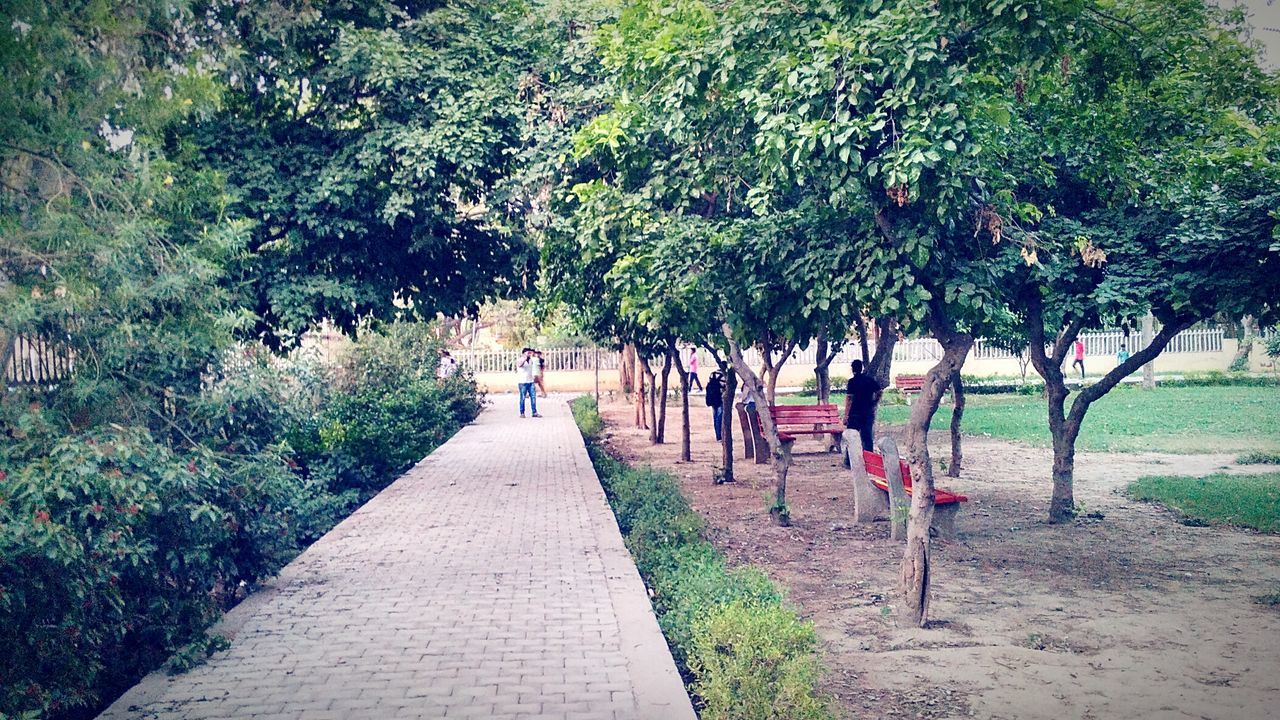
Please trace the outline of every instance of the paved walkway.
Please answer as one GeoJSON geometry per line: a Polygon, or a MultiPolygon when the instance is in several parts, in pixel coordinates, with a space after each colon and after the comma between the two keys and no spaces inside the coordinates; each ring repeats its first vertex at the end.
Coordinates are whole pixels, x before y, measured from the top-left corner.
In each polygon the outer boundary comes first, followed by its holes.
{"type": "Polygon", "coordinates": [[[328,718],[548,718],[693,720],[693,711],[565,402],[555,398],[539,402],[544,418],[518,419],[513,396],[496,396],[491,409],[298,557],[274,581],[229,613],[220,630],[233,639],[231,648],[212,657],[207,664],[178,677],[151,675],[99,716],[105,718],[324,720],[328,718]]]}

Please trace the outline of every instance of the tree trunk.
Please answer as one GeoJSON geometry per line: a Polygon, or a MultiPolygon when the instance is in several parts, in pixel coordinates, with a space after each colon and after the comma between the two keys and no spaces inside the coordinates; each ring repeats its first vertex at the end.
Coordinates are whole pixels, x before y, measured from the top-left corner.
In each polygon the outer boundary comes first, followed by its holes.
{"type": "Polygon", "coordinates": [[[633,358],[634,366],[632,370],[633,376],[633,396],[635,403],[636,428],[649,429],[646,397],[647,391],[643,361],[638,351],[633,348],[633,358]]]}
{"type": "Polygon", "coordinates": [[[830,342],[828,328],[824,326],[820,332],[817,339],[815,374],[816,375],[817,397],[818,404],[829,404],[831,391],[830,367],[835,358],[839,353],[843,345],[843,337],[841,343],[837,345],[830,342]]]}
{"type": "MultiPolygon", "coordinates": [[[[870,359],[867,328],[865,319],[861,314],[857,314],[855,322],[859,337],[859,341],[864,368],[870,366],[870,359]]],[[[877,344],[879,343],[879,339],[877,339],[877,344]]]]}
{"type": "Polygon", "coordinates": [[[760,379],[751,369],[745,361],[740,348],[734,339],[732,329],[726,324],[722,324],[722,331],[729,343],[729,359],[738,373],[743,376],[749,397],[755,402],[759,419],[767,441],[770,447],[770,458],[775,474],[775,502],[768,512],[777,524],[784,527],[790,525],[789,513],[786,502],[786,483],[791,457],[791,449],[794,439],[783,441],[778,436],[777,428],[769,411],[769,399],[765,396],[760,379]]]}
{"type": "Polygon", "coordinates": [[[628,344],[624,346],[620,353],[620,359],[618,368],[619,378],[619,383],[622,393],[629,398],[634,390],[635,366],[635,350],[633,346],[628,344]]]}
{"type": "Polygon", "coordinates": [[[643,385],[643,391],[639,394],[642,404],[647,406],[649,437],[651,444],[658,444],[657,434],[658,428],[657,424],[655,382],[655,374],[648,358],[638,354],[638,363],[643,385]]]}
{"type": "Polygon", "coordinates": [[[720,365],[724,377],[722,395],[722,473],[719,482],[735,482],[733,463],[734,459],[733,446],[733,419],[734,415],[733,404],[737,389],[737,373],[726,361],[720,365]]]}
{"type": "Polygon", "coordinates": [[[797,339],[786,342],[776,363],[773,362],[772,353],[767,343],[761,343],[762,354],[764,358],[765,382],[765,396],[769,405],[775,404],[776,396],[777,378],[798,343],[797,339]]]}
{"type": "MultiPolygon", "coordinates": [[[[1149,310],[1144,317],[1142,323],[1142,342],[1144,346],[1149,346],[1153,339],[1154,327],[1154,319],[1152,314],[1149,310]]],[[[1148,362],[1142,366],[1143,376],[1142,387],[1146,390],[1152,390],[1155,386],[1155,371],[1153,362],[1148,362]]]]}
{"type": "Polygon", "coordinates": [[[882,388],[887,388],[890,383],[893,354],[897,339],[897,323],[893,318],[883,317],[876,320],[877,336],[875,351],[866,369],[867,374],[878,382],[882,388]]]}
{"type": "Polygon", "coordinates": [[[669,380],[672,367],[672,356],[668,353],[664,353],[664,358],[660,384],[658,386],[658,399],[656,444],[665,444],[665,428],[667,413],[667,399],[669,387],[669,380]]]}
{"type": "Polygon", "coordinates": [[[951,445],[951,459],[948,468],[948,477],[959,478],[962,464],[961,427],[962,418],[965,406],[965,394],[960,373],[956,370],[951,377],[953,397],[953,412],[950,425],[951,445]]]}
{"type": "Polygon", "coordinates": [[[681,461],[686,462],[691,462],[691,436],[689,394],[690,382],[674,340],[670,340],[668,347],[668,352],[676,368],[680,383],[681,405],[681,461]]]}
{"type": "Polygon", "coordinates": [[[1164,325],[1161,330],[1127,360],[1111,370],[1096,383],[1083,387],[1075,397],[1068,412],[1065,407],[1068,392],[1062,367],[1068,352],[1084,326],[1084,320],[1080,318],[1071,319],[1056,336],[1050,352],[1045,351],[1047,346],[1043,309],[1037,290],[1032,290],[1027,303],[1026,328],[1028,332],[1031,362],[1045,382],[1049,425],[1053,441],[1054,457],[1052,472],[1053,487],[1048,520],[1052,524],[1070,522],[1076,515],[1073,488],[1074,466],[1074,447],[1085,416],[1091,404],[1111,390],[1125,377],[1145,366],[1161,353],[1175,335],[1193,324],[1196,318],[1185,317],[1176,318],[1164,325]]]}
{"type": "Polygon", "coordinates": [[[1229,370],[1236,371],[1249,371],[1249,359],[1254,342],[1254,336],[1256,323],[1253,317],[1249,315],[1243,315],[1240,322],[1241,333],[1237,350],[1229,366],[1229,370]]]}
{"type": "Polygon", "coordinates": [[[905,438],[907,460],[912,472],[913,493],[907,533],[907,544],[902,561],[899,588],[904,615],[910,623],[923,627],[928,621],[930,570],[930,530],[934,508],[934,478],[928,447],[928,433],[931,421],[951,380],[952,374],[959,371],[973,343],[972,335],[951,330],[939,306],[930,307],[929,321],[935,337],[943,347],[942,359],[926,374],[919,398],[912,407],[905,438]]]}
{"type": "Polygon", "coordinates": [[[829,344],[827,330],[824,326],[819,332],[816,342],[815,385],[818,405],[828,404],[830,396],[830,361],[828,357],[829,344]]]}
{"type": "Polygon", "coordinates": [[[879,442],[880,450],[883,460],[885,475],[889,498],[890,538],[898,542],[906,539],[911,505],[911,498],[906,491],[900,463],[900,455],[896,444],[892,437],[882,437],[879,442]]]}

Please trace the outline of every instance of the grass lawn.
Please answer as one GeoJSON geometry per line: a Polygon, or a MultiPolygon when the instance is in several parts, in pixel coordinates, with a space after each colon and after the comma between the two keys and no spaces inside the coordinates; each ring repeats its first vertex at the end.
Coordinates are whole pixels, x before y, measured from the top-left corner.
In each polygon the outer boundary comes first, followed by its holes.
{"type": "MultiPolygon", "coordinates": [[[[1280,387],[1215,387],[1157,388],[1148,392],[1135,387],[1119,387],[1093,404],[1083,423],[1077,446],[1080,450],[1137,451],[1147,450],[1181,453],[1218,452],[1280,452],[1280,387]]],[[[968,395],[963,425],[965,433],[989,435],[1044,446],[1050,445],[1046,402],[1037,395],[968,395]]],[[[910,409],[904,405],[881,405],[879,420],[890,423],[905,423],[910,409]]],[[[943,404],[933,422],[933,428],[945,430],[950,421],[951,405],[943,404]]],[[[802,404],[815,402],[811,397],[790,396],[779,401],[802,404]]],[[[832,397],[837,405],[843,405],[842,394],[832,397]]]]}
{"type": "Polygon", "coordinates": [[[1212,524],[1227,524],[1252,528],[1272,533],[1280,533],[1280,472],[1254,475],[1230,475],[1216,474],[1201,478],[1170,476],[1143,477],[1128,487],[1128,495],[1139,500],[1158,501],[1180,512],[1190,520],[1212,524]]]}

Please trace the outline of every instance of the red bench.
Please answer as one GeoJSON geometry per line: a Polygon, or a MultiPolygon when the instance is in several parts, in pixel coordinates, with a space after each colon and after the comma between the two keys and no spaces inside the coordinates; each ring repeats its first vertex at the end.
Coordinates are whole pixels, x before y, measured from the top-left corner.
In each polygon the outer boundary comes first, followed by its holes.
{"type": "Polygon", "coordinates": [[[898,375],[894,377],[894,387],[909,399],[912,395],[916,395],[921,393],[926,378],[922,375],[898,375]]]}
{"type": "Polygon", "coordinates": [[[837,440],[846,429],[838,407],[833,404],[820,404],[818,405],[770,405],[770,411],[781,441],[793,440],[799,435],[828,435],[837,440]]]}
{"type": "MultiPolygon", "coordinates": [[[[955,517],[958,513],[960,504],[969,501],[966,496],[935,488],[934,493],[935,513],[931,528],[942,538],[952,540],[955,536],[955,517]]],[[[872,484],[887,495],[889,491],[883,455],[868,451],[863,451],[863,458],[868,478],[872,484]]],[[[903,461],[898,461],[903,482],[903,487],[909,497],[912,493],[912,479],[909,465],[903,461]]]]}

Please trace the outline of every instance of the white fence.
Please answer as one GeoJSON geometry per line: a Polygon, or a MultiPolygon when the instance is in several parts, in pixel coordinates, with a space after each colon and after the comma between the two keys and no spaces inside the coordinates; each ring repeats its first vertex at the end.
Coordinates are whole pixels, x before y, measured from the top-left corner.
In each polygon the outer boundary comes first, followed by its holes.
{"type": "MultiPolygon", "coordinates": [[[[619,354],[614,350],[591,348],[554,348],[543,351],[547,371],[593,370],[598,360],[600,370],[613,370],[618,368],[619,354]]],[[[1223,331],[1218,328],[1199,328],[1184,331],[1175,336],[1166,349],[1165,353],[1215,353],[1223,350],[1223,331]]],[[[478,373],[514,371],[519,355],[519,350],[478,351],[460,350],[453,353],[462,365],[478,373]]],[[[1082,333],[1080,338],[1084,341],[1086,356],[1115,356],[1123,343],[1131,353],[1141,346],[1141,333],[1132,330],[1127,340],[1121,330],[1082,333]]],[[[894,362],[933,361],[941,358],[942,350],[938,341],[929,338],[898,341],[894,348],[894,362]]],[[[977,339],[969,357],[975,359],[1001,359],[1014,358],[1018,355],[997,347],[983,339],[977,339]]],[[[806,348],[793,351],[787,363],[811,365],[816,363],[816,344],[810,343],[806,348]]],[[[838,353],[832,365],[844,365],[861,356],[860,344],[848,343],[838,353]]],[[[754,367],[759,367],[762,361],[758,349],[744,349],[744,359],[754,367]]],[[[698,357],[702,367],[714,367],[714,361],[705,350],[698,349],[698,357]]],[[[868,347],[873,354],[875,343],[868,347]]]]}

